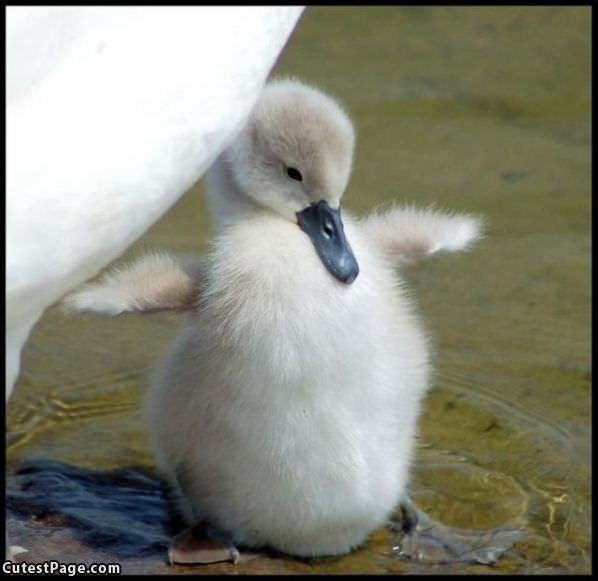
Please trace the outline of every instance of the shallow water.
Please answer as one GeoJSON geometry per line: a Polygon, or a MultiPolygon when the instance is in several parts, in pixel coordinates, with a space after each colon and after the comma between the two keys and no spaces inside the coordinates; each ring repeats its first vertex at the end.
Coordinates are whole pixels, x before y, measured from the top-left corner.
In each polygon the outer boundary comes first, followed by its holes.
{"type": "MultiPolygon", "coordinates": [[[[382,527],[364,548],[344,558],[309,562],[277,557],[250,563],[234,571],[327,572],[590,572],[590,508],[590,9],[582,7],[472,8],[403,7],[369,8],[309,8],[275,72],[296,75],[341,98],[356,123],[358,140],[353,178],[346,195],[346,206],[357,214],[393,200],[479,213],[485,216],[487,237],[469,253],[438,258],[406,268],[404,275],[418,298],[419,309],[434,340],[436,373],[423,416],[411,488],[415,503],[448,526],[484,531],[507,525],[523,526],[524,535],[494,566],[420,563],[395,558],[392,532],[382,527]]],[[[108,319],[87,315],[66,317],[53,308],[42,319],[25,350],[21,377],[7,413],[10,472],[32,457],[52,459],[102,472],[119,468],[153,469],[138,410],[148,372],[174,336],[181,317],[168,314],[108,319]]],[[[65,520],[38,514],[29,503],[13,501],[9,526],[18,545],[35,546],[35,555],[85,561],[118,559],[128,572],[188,572],[186,568],[167,569],[158,552],[135,555],[113,552],[105,539],[73,533],[65,520]]],[[[130,258],[150,249],[203,252],[211,232],[200,183],[125,255],[130,258]]],[[[156,500],[156,490],[141,476],[134,478],[142,502],[145,485],[156,500]]],[[[119,532],[135,529],[130,512],[124,510],[119,532]]],[[[8,489],[18,491],[24,482],[11,476],[8,489]]],[[[233,571],[230,565],[217,565],[215,572],[233,571]]]]}

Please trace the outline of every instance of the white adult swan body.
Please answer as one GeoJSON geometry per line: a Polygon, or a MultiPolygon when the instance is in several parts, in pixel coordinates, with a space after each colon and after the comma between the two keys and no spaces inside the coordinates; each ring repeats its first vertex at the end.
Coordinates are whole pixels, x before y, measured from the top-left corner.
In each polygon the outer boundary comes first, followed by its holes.
{"type": "Polygon", "coordinates": [[[196,181],[245,122],[274,63],[299,18],[303,7],[7,7],[7,141],[6,394],[7,400],[18,374],[21,348],[42,312],[71,288],[89,278],[118,256],[173,204],[196,181]]]}
{"type": "MultiPolygon", "coordinates": [[[[479,235],[476,218],[431,211],[397,208],[359,220],[340,216],[340,201],[350,175],[354,137],[351,122],[335,101],[317,90],[292,81],[269,83],[243,131],[207,173],[208,191],[219,229],[212,251],[205,262],[186,263],[167,256],[151,256],[88,285],[67,298],[71,308],[114,314],[163,308],[182,308],[192,313],[155,380],[148,398],[148,424],[159,466],[180,495],[181,508],[190,526],[204,520],[245,548],[267,546],[298,556],[338,555],[360,545],[405,497],[420,405],[428,384],[428,347],[426,335],[393,267],[392,258],[418,258],[440,250],[462,250],[479,235]]],[[[173,548],[174,561],[193,559],[192,537],[182,535],[173,548]]]]}

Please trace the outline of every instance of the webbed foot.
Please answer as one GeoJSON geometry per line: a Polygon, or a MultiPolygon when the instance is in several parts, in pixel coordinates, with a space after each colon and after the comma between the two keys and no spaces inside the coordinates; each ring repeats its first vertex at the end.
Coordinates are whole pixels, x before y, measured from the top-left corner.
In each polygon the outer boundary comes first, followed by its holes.
{"type": "Polygon", "coordinates": [[[203,521],[199,521],[194,527],[183,530],[171,542],[168,553],[169,564],[192,565],[203,565],[227,562],[234,564],[257,557],[260,553],[250,552],[240,552],[228,538],[226,534],[203,521]]]}
{"type": "Polygon", "coordinates": [[[234,545],[223,542],[219,539],[214,539],[214,535],[210,533],[209,526],[204,522],[200,521],[194,527],[185,529],[173,538],[168,551],[169,564],[183,564],[187,565],[198,564],[210,564],[224,562],[231,562],[235,564],[239,561],[240,554],[234,545]]]}
{"type": "Polygon", "coordinates": [[[496,562],[499,557],[509,549],[522,533],[522,528],[514,526],[505,526],[485,531],[477,531],[450,527],[435,521],[418,507],[408,498],[396,510],[390,525],[392,531],[396,533],[393,545],[393,550],[399,558],[415,560],[428,563],[447,563],[466,562],[491,565],[496,562]]]}

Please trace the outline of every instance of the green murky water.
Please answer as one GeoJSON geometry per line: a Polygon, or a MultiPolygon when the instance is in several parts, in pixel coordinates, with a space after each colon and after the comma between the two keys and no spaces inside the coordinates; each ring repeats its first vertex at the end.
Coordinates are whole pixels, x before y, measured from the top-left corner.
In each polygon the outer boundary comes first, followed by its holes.
{"type": "MultiPolygon", "coordinates": [[[[357,214],[394,199],[480,213],[486,217],[487,237],[470,254],[443,257],[405,269],[405,277],[418,296],[420,310],[435,341],[436,374],[424,412],[412,486],[414,500],[429,514],[451,526],[481,530],[512,523],[524,525],[526,533],[496,565],[430,565],[396,560],[391,553],[390,532],[381,528],[365,548],[339,560],[309,563],[275,558],[263,570],[287,572],[393,571],[402,572],[590,572],[590,455],[590,9],[582,7],[440,8],[435,7],[341,8],[308,8],[275,72],[296,75],[341,98],[352,115],[359,134],[353,178],[346,195],[346,204],[357,214]]],[[[175,315],[131,316],[110,320],[92,316],[65,317],[55,309],[48,311],[33,334],[24,355],[23,371],[8,411],[9,468],[31,457],[49,458],[100,470],[133,466],[152,468],[152,461],[140,420],[139,406],[147,374],[175,334],[180,318],[175,315]]],[[[203,252],[211,232],[200,183],[131,249],[127,258],[150,249],[203,252]]],[[[163,566],[140,558],[124,561],[128,572],[156,570],[163,566]]],[[[60,551],[61,544],[49,538],[45,550],[60,551]]],[[[20,542],[35,529],[30,527],[15,533],[20,542]]],[[[80,548],[90,559],[94,547],[80,548]]],[[[219,565],[217,572],[231,571],[230,565],[219,565]]]]}

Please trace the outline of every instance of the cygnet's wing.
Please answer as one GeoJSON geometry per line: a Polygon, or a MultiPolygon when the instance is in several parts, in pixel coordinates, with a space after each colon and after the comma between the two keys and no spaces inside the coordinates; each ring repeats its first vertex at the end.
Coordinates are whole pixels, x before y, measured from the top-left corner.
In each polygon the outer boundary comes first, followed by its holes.
{"type": "Polygon", "coordinates": [[[197,303],[201,292],[205,269],[204,262],[198,259],[192,260],[184,260],[163,253],[147,255],[130,265],[106,272],[96,281],[84,285],[74,292],[66,296],[62,303],[63,309],[68,312],[77,311],[89,311],[102,314],[115,315],[130,312],[152,312],[166,310],[192,310],[197,303]]]}
{"type": "Polygon", "coordinates": [[[404,261],[411,261],[443,251],[460,251],[466,249],[475,241],[482,237],[482,222],[481,218],[465,214],[451,213],[430,209],[418,209],[411,207],[393,207],[385,211],[374,212],[362,220],[362,225],[371,239],[375,240],[385,253],[404,261]]]}

